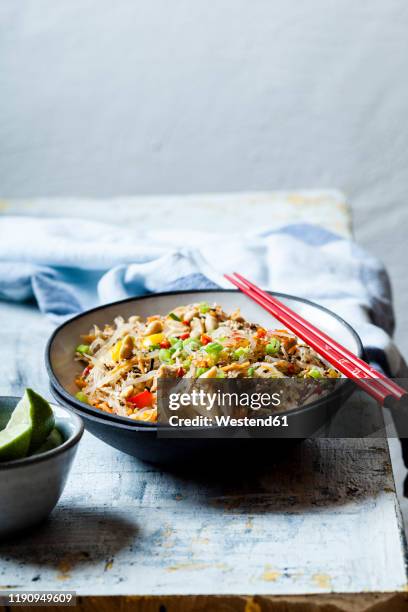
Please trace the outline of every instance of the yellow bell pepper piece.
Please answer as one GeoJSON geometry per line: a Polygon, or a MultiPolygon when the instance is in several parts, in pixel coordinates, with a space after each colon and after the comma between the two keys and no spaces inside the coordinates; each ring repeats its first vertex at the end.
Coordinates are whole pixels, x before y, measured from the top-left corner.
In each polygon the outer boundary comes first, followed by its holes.
{"type": "Polygon", "coordinates": [[[158,334],[153,334],[145,337],[143,340],[143,346],[146,348],[150,347],[150,346],[159,344],[165,340],[165,335],[162,333],[156,333],[158,334]]]}
{"type": "Polygon", "coordinates": [[[119,361],[120,357],[120,352],[122,345],[122,340],[119,340],[111,349],[111,356],[114,361],[119,361]]]}
{"type": "Polygon", "coordinates": [[[157,422],[157,410],[156,408],[152,408],[141,413],[136,412],[130,415],[130,418],[134,420],[140,420],[148,422],[157,422]]]}

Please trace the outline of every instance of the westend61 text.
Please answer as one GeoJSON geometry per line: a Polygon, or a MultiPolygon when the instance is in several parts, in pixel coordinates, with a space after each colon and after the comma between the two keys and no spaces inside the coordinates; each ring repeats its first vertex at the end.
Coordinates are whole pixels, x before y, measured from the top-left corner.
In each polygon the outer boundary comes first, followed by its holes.
{"type": "Polygon", "coordinates": [[[172,427],[211,427],[215,426],[220,427],[287,427],[288,423],[287,416],[271,415],[264,418],[245,417],[239,418],[235,418],[227,415],[211,417],[205,416],[198,416],[191,418],[185,418],[174,415],[169,418],[169,425],[172,427]]]}

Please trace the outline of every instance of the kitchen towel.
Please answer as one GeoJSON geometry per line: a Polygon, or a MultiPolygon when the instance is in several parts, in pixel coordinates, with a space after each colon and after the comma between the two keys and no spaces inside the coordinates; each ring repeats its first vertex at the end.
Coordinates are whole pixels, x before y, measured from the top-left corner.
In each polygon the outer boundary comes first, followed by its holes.
{"type": "Polygon", "coordinates": [[[356,329],[362,339],[368,359],[388,373],[401,377],[406,375],[405,365],[391,338],[394,328],[394,322],[389,278],[382,264],[352,241],[316,225],[305,223],[294,223],[250,233],[217,233],[181,230],[141,232],[129,227],[121,227],[80,219],[3,216],[0,220],[0,298],[15,301],[35,300],[42,312],[59,323],[83,310],[99,304],[155,292],[230,286],[223,276],[223,272],[239,271],[262,287],[307,298],[325,306],[344,318],[356,329]]]}

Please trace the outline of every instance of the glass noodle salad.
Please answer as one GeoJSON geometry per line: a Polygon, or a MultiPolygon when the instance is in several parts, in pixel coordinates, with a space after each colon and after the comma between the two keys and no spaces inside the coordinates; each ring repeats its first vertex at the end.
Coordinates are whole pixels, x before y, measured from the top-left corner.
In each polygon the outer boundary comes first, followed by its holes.
{"type": "Polygon", "coordinates": [[[221,378],[249,377],[254,378],[340,378],[340,373],[326,364],[312,349],[287,330],[282,329],[268,330],[257,324],[246,321],[238,309],[228,315],[219,305],[205,302],[179,306],[165,316],[157,315],[151,316],[144,320],[135,314],[126,321],[121,317],[117,317],[112,324],[106,324],[102,330],[95,325],[76,348],[75,358],[86,365],[82,373],[75,381],[80,390],[76,395],[77,399],[104,411],[137,420],[153,422],[157,420],[156,398],[157,382],[160,377],[221,378]]]}

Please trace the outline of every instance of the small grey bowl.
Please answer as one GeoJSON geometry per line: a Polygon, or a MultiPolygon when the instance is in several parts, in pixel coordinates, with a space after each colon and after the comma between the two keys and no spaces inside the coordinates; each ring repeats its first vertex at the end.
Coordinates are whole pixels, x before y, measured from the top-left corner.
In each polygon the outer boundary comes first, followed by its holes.
{"type": "MultiPolygon", "coordinates": [[[[80,440],[83,434],[84,427],[81,419],[72,412],[58,405],[51,404],[55,417],[56,425],[65,440],[59,447],[40,454],[12,461],[0,462],[0,537],[4,538],[18,530],[32,526],[44,519],[49,515],[57,503],[62,493],[80,440]]],[[[20,397],[0,396],[0,429],[4,428],[20,397]]]]}

